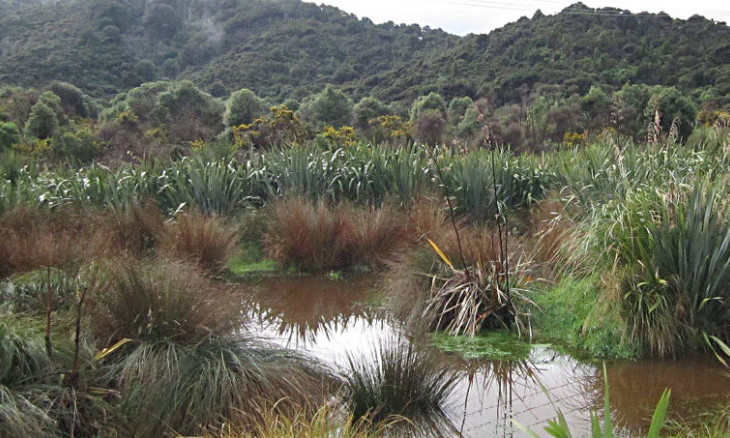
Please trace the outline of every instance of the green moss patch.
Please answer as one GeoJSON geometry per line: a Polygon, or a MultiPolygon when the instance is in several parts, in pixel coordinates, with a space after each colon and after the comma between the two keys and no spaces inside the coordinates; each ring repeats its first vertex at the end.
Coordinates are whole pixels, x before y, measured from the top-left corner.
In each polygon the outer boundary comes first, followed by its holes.
{"type": "Polygon", "coordinates": [[[437,347],[448,353],[457,354],[467,360],[479,359],[502,360],[523,360],[528,358],[531,350],[531,345],[521,340],[515,335],[503,330],[496,330],[483,333],[473,338],[466,336],[451,336],[443,332],[432,333],[432,340],[437,347]]]}

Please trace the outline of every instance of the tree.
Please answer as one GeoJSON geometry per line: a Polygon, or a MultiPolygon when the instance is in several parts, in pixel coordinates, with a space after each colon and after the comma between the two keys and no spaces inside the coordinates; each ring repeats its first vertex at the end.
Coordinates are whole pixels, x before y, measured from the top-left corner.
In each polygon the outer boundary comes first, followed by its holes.
{"type": "Polygon", "coordinates": [[[32,107],[25,129],[25,133],[26,137],[33,137],[41,139],[45,139],[53,137],[59,128],[59,123],[57,115],[52,108],[43,102],[40,101],[32,107]]]}
{"type": "Polygon", "coordinates": [[[60,103],[65,113],[76,116],[83,117],[92,117],[91,110],[87,103],[87,99],[81,90],[71,84],[58,81],[53,81],[50,86],[50,91],[60,99],[60,103]]]}
{"type": "Polygon", "coordinates": [[[418,141],[433,146],[439,144],[442,140],[445,129],[446,121],[441,112],[429,109],[427,110],[421,111],[414,126],[414,138],[418,141]]]}
{"type": "Polygon", "coordinates": [[[16,124],[12,122],[0,122],[0,151],[2,151],[17,143],[21,142],[21,136],[18,128],[16,124]]]}
{"type": "Polygon", "coordinates": [[[351,122],[354,102],[341,91],[329,86],[321,93],[317,95],[311,100],[302,104],[300,111],[303,118],[309,123],[318,127],[327,126],[331,126],[337,128],[347,125],[351,122]]]}
{"type": "Polygon", "coordinates": [[[440,94],[433,92],[427,95],[419,97],[414,103],[411,108],[410,119],[412,124],[417,124],[417,121],[423,112],[432,111],[438,112],[444,119],[446,115],[446,104],[443,98],[440,94]]]}
{"type": "Polygon", "coordinates": [[[612,104],[611,99],[600,87],[592,86],[587,94],[580,99],[580,103],[581,109],[587,118],[589,127],[595,129],[606,127],[610,121],[611,105],[612,104]]]}
{"type": "Polygon", "coordinates": [[[252,91],[248,89],[243,89],[232,93],[226,104],[226,108],[224,116],[224,123],[226,127],[230,129],[237,126],[250,124],[256,119],[260,117],[266,113],[266,109],[260,98],[252,91]]]}
{"type": "Polygon", "coordinates": [[[435,145],[441,142],[444,134],[446,123],[446,104],[443,98],[437,93],[431,93],[426,96],[422,96],[415,101],[411,109],[411,122],[414,132],[414,140],[431,145],[435,145]]]}
{"type": "Polygon", "coordinates": [[[456,135],[465,145],[470,146],[475,142],[481,141],[481,131],[484,126],[484,117],[477,107],[473,106],[468,107],[456,128],[456,135]]]}
{"type": "Polygon", "coordinates": [[[355,128],[362,131],[367,131],[370,126],[370,121],[374,120],[381,116],[386,115],[388,112],[386,106],[378,99],[371,97],[365,97],[354,107],[353,116],[353,123],[355,128]]]}
{"type": "Polygon", "coordinates": [[[618,91],[613,94],[613,105],[615,105],[617,129],[619,133],[631,136],[637,139],[642,138],[646,139],[646,131],[649,121],[653,119],[653,114],[649,118],[645,113],[651,94],[651,87],[643,84],[636,84],[632,85],[626,84],[618,91]]]}
{"type": "Polygon", "coordinates": [[[693,131],[697,116],[697,109],[691,100],[685,96],[677,89],[673,87],[657,87],[651,97],[647,105],[646,114],[650,117],[655,114],[659,113],[662,132],[669,133],[672,125],[676,120],[679,125],[679,140],[682,141],[687,139],[693,131]]]}
{"type": "Polygon", "coordinates": [[[463,97],[459,98],[454,98],[450,103],[448,109],[448,116],[449,122],[455,125],[458,124],[469,108],[474,104],[473,100],[469,97],[463,97]]]}

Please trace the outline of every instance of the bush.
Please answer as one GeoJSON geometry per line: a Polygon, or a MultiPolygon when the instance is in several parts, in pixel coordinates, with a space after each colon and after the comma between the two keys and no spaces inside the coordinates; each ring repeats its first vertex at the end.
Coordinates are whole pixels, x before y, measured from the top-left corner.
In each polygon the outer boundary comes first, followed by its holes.
{"type": "Polygon", "coordinates": [[[226,111],[224,115],[224,123],[226,127],[230,129],[241,125],[254,123],[252,122],[266,113],[266,108],[263,103],[254,92],[248,89],[242,89],[231,94],[226,104],[226,111]]]}
{"type": "Polygon", "coordinates": [[[0,152],[4,151],[4,150],[9,148],[13,145],[21,141],[21,136],[18,128],[16,124],[11,122],[0,122],[0,152]]]}
{"type": "Polygon", "coordinates": [[[52,137],[56,134],[59,127],[59,122],[58,117],[52,108],[42,102],[38,102],[33,107],[29,116],[25,129],[25,134],[27,138],[47,139],[52,137]]]}

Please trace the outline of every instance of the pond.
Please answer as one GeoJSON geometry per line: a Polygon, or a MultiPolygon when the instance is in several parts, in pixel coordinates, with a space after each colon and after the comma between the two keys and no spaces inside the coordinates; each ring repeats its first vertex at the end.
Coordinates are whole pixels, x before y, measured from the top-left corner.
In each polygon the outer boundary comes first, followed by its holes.
{"type": "MultiPolygon", "coordinates": [[[[442,353],[443,365],[456,368],[460,376],[459,382],[446,407],[446,417],[433,427],[435,436],[483,437],[488,436],[522,436],[512,420],[528,426],[539,433],[547,421],[555,418],[557,408],[564,413],[575,435],[582,436],[590,432],[590,411],[602,411],[604,397],[603,368],[601,363],[582,362],[552,349],[549,345],[533,345],[528,359],[519,361],[465,360],[453,354],[442,353]]],[[[343,365],[349,355],[366,358],[373,355],[373,348],[379,341],[391,339],[402,330],[402,326],[377,304],[376,279],[371,275],[361,275],[338,280],[308,275],[252,279],[242,293],[250,305],[250,330],[263,335],[277,344],[306,352],[337,368],[343,365]]],[[[694,416],[706,409],[727,400],[730,393],[730,379],[712,357],[669,361],[653,360],[611,362],[607,364],[613,418],[617,425],[628,432],[638,432],[646,429],[655,406],[665,388],[672,389],[671,410],[673,418],[694,416]]]]}

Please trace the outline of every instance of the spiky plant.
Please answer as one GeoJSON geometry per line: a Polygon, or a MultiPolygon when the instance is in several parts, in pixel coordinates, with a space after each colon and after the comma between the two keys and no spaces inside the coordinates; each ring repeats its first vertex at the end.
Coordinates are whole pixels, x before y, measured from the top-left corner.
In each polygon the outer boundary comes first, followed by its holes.
{"type": "Polygon", "coordinates": [[[385,339],[378,345],[374,347],[372,356],[348,357],[343,394],[344,401],[355,419],[366,417],[376,421],[380,421],[399,416],[410,418],[438,414],[442,409],[457,380],[457,374],[440,364],[432,352],[419,349],[413,344],[401,338],[385,339]]]}
{"type": "Polygon", "coordinates": [[[290,351],[268,347],[255,341],[214,337],[196,344],[187,345],[166,341],[142,344],[112,366],[110,377],[122,393],[121,407],[129,423],[129,433],[134,436],[151,437],[167,434],[198,435],[203,433],[220,431],[225,425],[240,429],[249,429],[258,424],[261,413],[275,405],[284,412],[296,406],[315,406],[318,402],[327,398],[330,376],[317,362],[290,351]]]}

